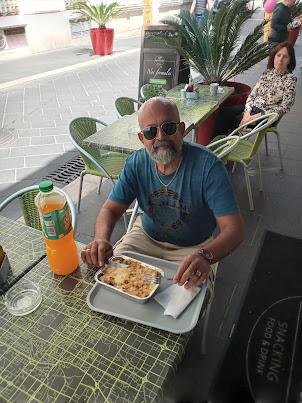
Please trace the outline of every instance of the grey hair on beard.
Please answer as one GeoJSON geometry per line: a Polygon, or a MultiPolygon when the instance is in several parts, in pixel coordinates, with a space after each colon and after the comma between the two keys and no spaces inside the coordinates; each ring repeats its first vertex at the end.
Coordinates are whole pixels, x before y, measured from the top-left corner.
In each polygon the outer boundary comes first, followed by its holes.
{"type": "Polygon", "coordinates": [[[174,143],[173,142],[165,140],[161,141],[160,140],[153,144],[150,152],[147,150],[152,158],[154,160],[157,162],[165,165],[170,163],[177,155],[177,151],[174,143]],[[162,146],[165,145],[169,146],[169,148],[161,150],[158,150],[158,147],[162,146]]]}

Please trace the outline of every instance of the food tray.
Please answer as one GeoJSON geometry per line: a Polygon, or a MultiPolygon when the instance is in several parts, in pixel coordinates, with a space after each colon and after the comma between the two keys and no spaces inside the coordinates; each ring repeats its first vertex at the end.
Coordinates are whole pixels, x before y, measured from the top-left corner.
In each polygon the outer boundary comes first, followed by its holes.
{"type": "MultiPolygon", "coordinates": [[[[156,328],[178,334],[185,333],[193,329],[197,323],[207,288],[207,281],[199,293],[185,310],[175,319],[171,316],[165,316],[163,307],[152,298],[145,304],[139,304],[129,299],[124,298],[124,296],[114,293],[97,282],[90,291],[87,297],[87,303],[90,308],[95,311],[139,323],[156,328]]],[[[125,256],[138,260],[150,265],[160,268],[164,272],[166,277],[173,277],[179,267],[179,264],[128,251],[130,252],[124,252],[125,256]]],[[[172,281],[163,281],[157,290],[156,294],[162,291],[166,288],[172,285],[172,281]]]]}
{"type": "MultiPolygon", "coordinates": [[[[138,303],[145,303],[152,297],[159,286],[160,285],[156,285],[152,291],[148,296],[144,297],[142,297],[134,296],[116,288],[99,280],[99,276],[103,271],[106,267],[107,266],[102,266],[100,270],[95,274],[95,281],[102,285],[106,287],[111,291],[118,294],[122,295],[122,296],[138,303]]],[[[141,263],[141,266],[153,269],[161,273],[162,276],[164,276],[164,272],[160,269],[149,264],[147,264],[137,259],[131,258],[130,260],[141,263]]],[[[123,255],[119,255],[111,258],[108,260],[109,264],[111,260],[114,261],[119,258],[129,259],[129,256],[123,255]]],[[[121,270],[123,270],[122,267],[121,270]]]]}

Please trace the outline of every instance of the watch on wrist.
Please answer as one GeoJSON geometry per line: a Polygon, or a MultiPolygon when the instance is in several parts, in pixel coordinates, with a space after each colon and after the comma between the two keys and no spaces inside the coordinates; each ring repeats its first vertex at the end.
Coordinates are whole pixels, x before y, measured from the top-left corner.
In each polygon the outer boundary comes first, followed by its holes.
{"type": "Polygon", "coordinates": [[[212,261],[214,257],[212,252],[206,249],[202,248],[203,249],[198,250],[198,253],[202,256],[207,260],[208,260],[209,263],[212,264],[212,261]]]}

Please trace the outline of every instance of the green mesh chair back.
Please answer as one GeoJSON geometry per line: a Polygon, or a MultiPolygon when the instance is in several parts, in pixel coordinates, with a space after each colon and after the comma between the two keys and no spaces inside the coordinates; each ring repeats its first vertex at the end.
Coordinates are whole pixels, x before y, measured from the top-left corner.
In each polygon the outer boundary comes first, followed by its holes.
{"type": "Polygon", "coordinates": [[[69,134],[82,158],[85,164],[85,170],[87,174],[90,174],[109,178],[110,175],[112,179],[117,179],[124,166],[127,155],[115,152],[109,152],[101,155],[100,149],[83,145],[83,140],[95,133],[97,130],[97,123],[107,126],[107,124],[94,118],[81,117],[83,118],[77,118],[70,122],[69,127],[69,134]],[[109,176],[97,166],[89,156],[96,160],[98,164],[102,166],[109,176]]]}
{"type": "Polygon", "coordinates": [[[120,97],[116,99],[114,104],[117,115],[120,119],[123,116],[132,114],[136,111],[136,107],[142,105],[142,103],[132,98],[126,97],[120,97]]]}
{"type": "MultiPolygon", "coordinates": [[[[38,209],[35,205],[35,198],[39,191],[39,185],[33,185],[19,190],[8,197],[0,203],[0,212],[8,205],[14,200],[18,198],[22,211],[24,219],[26,225],[36,229],[41,230],[41,226],[40,222],[38,209]]],[[[75,234],[76,230],[77,219],[75,207],[73,202],[69,195],[62,189],[60,189],[64,194],[66,198],[71,214],[72,220],[72,224],[75,234]]]]}
{"type": "Polygon", "coordinates": [[[159,96],[164,97],[165,97],[167,93],[168,92],[161,87],[153,84],[146,84],[141,87],[141,96],[146,100],[150,99],[150,98],[159,96]]]}
{"type": "Polygon", "coordinates": [[[33,191],[29,191],[18,197],[19,202],[21,207],[24,219],[26,225],[36,229],[41,230],[41,225],[38,210],[34,202],[36,196],[39,192],[39,190],[31,190],[33,191]]]}

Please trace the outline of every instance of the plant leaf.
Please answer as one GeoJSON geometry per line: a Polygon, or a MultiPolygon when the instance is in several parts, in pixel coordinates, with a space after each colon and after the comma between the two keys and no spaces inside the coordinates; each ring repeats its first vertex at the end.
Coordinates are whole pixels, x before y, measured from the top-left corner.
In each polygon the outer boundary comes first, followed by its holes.
{"type": "Polygon", "coordinates": [[[172,48],[183,58],[190,64],[192,68],[203,76],[205,83],[217,82],[220,84],[247,70],[268,56],[271,49],[274,45],[273,43],[263,43],[259,41],[263,34],[263,28],[267,21],[263,22],[256,27],[243,41],[242,38],[242,29],[247,20],[255,13],[256,9],[252,10],[246,10],[247,0],[232,0],[229,6],[223,7],[216,12],[205,10],[203,17],[198,23],[194,15],[193,17],[189,11],[180,11],[176,18],[166,18],[160,22],[170,25],[178,34],[181,39],[181,43],[175,39],[158,33],[153,39],[157,42],[163,43],[172,48]]]}

